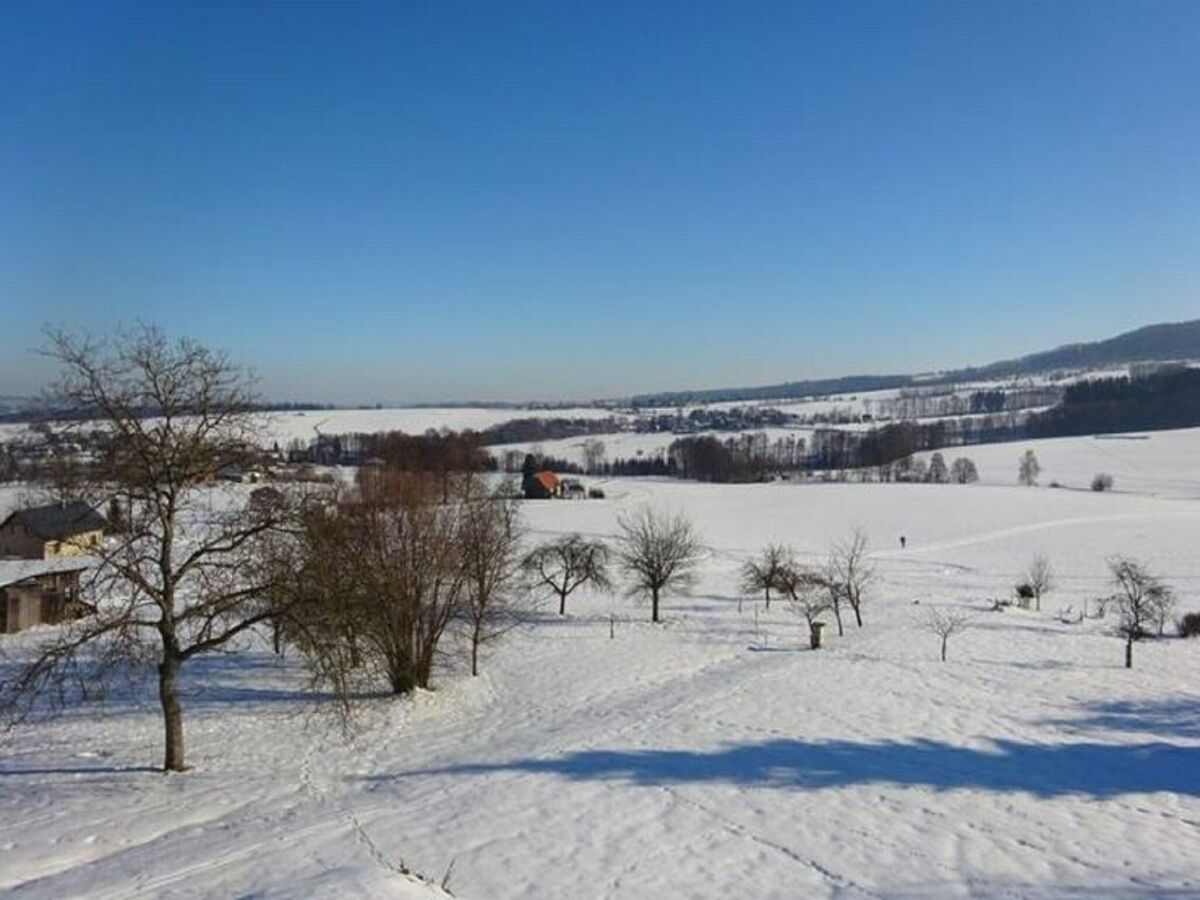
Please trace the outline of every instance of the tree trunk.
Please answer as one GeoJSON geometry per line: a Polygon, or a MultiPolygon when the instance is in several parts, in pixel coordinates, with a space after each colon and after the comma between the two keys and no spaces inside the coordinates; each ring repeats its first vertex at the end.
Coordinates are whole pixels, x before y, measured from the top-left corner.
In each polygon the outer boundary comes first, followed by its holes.
{"type": "Polygon", "coordinates": [[[471,675],[474,677],[478,675],[478,654],[479,642],[478,638],[472,638],[471,659],[471,675]]]}
{"type": "Polygon", "coordinates": [[[1127,640],[1125,650],[1125,668],[1130,669],[1132,668],[1132,653],[1133,641],[1131,636],[1127,640]]]}
{"type": "Polygon", "coordinates": [[[947,651],[947,647],[948,637],[943,635],[941,645],[941,661],[944,662],[946,661],[947,651]]]}
{"type": "Polygon", "coordinates": [[[835,602],[833,605],[833,610],[837,626],[839,637],[844,636],[843,620],[842,619],[840,604],[835,602]]]}
{"type": "Polygon", "coordinates": [[[656,588],[652,590],[652,622],[657,623],[659,622],[659,590],[656,588]]]}
{"type": "Polygon", "coordinates": [[[853,605],[853,610],[855,615],[856,623],[859,628],[863,627],[863,621],[861,616],[860,605],[858,602],[853,605]]]}
{"type": "Polygon", "coordinates": [[[565,606],[566,596],[567,596],[565,592],[560,592],[560,596],[559,615],[561,616],[565,615],[565,606]]]}
{"type": "Polygon", "coordinates": [[[407,665],[395,665],[390,667],[389,680],[393,695],[397,696],[409,693],[413,690],[416,685],[411,671],[407,665]]]}
{"type": "Polygon", "coordinates": [[[181,660],[174,649],[164,649],[164,654],[159,666],[159,690],[164,719],[165,737],[164,771],[185,771],[185,748],[181,705],[179,700],[177,683],[181,660]]]}
{"type": "Polygon", "coordinates": [[[769,588],[765,590],[765,607],[768,611],[770,608],[771,597],[770,594],[770,590],[769,588]]]}

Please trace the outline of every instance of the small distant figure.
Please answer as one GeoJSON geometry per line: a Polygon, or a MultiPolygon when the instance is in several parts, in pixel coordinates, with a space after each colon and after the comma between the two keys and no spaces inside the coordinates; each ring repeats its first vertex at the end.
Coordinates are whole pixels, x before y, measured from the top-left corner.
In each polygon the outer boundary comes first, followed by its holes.
{"type": "Polygon", "coordinates": [[[906,537],[902,535],[900,537],[900,545],[902,549],[906,549],[906,537]]]}

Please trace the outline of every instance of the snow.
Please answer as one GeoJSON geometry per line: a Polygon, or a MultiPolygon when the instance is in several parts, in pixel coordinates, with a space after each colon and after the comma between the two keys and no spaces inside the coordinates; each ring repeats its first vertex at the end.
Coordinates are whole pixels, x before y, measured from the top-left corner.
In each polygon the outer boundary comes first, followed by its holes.
{"type": "MultiPolygon", "coordinates": [[[[530,407],[465,407],[414,407],[293,411],[267,413],[263,415],[264,440],[278,442],[282,447],[294,439],[308,441],[318,434],[377,433],[388,431],[402,431],[409,434],[421,434],[430,429],[482,430],[514,420],[528,418],[603,419],[622,414],[600,407],[574,407],[552,408],[530,407]]],[[[0,442],[30,437],[29,426],[24,423],[2,423],[0,427],[0,442]]]]}
{"type": "Polygon", "coordinates": [[[282,446],[292,439],[309,440],[318,434],[375,433],[390,431],[402,431],[409,434],[421,434],[430,429],[482,430],[514,420],[528,418],[603,419],[616,414],[610,410],[596,407],[558,408],[429,407],[349,410],[323,410],[273,413],[268,416],[267,433],[282,446]]]}
{"type": "Polygon", "coordinates": [[[606,461],[644,459],[666,456],[670,445],[675,441],[685,437],[712,436],[722,441],[738,438],[745,434],[765,435],[770,443],[788,436],[807,441],[811,439],[812,429],[767,427],[742,431],[716,431],[708,430],[685,434],[677,434],[670,432],[630,432],[606,433],[553,440],[493,445],[487,446],[487,451],[499,461],[507,451],[516,451],[523,454],[533,451],[580,465],[584,464],[584,446],[588,440],[597,440],[604,444],[604,457],[606,461]]]}
{"type": "MultiPolygon", "coordinates": [[[[532,540],[569,531],[612,537],[620,515],[648,503],[690,514],[709,546],[695,593],[665,600],[666,623],[651,626],[646,606],[615,593],[572,595],[564,620],[548,609],[484,653],[482,677],[473,679],[453,660],[430,693],[368,703],[349,741],[310,697],[294,660],[277,661],[265,648],[202,659],[187,669],[185,706],[192,772],[167,777],[145,768],[158,761],[160,733],[149,687],[9,732],[0,745],[0,889],[19,897],[433,897],[438,890],[402,873],[409,866],[465,898],[570,897],[1143,897],[1200,895],[1195,856],[1200,839],[1200,643],[1174,639],[1140,643],[1128,672],[1108,619],[1063,625],[1056,612],[1104,593],[1104,558],[1119,551],[1149,560],[1177,588],[1183,609],[1200,609],[1200,429],[1129,441],[1070,439],[968,448],[986,482],[973,486],[822,484],[707,485],[650,479],[602,481],[607,500],[527,503],[522,512],[532,540]],[[866,609],[866,626],[807,651],[800,621],[781,604],[736,599],[737,569],[745,556],[774,539],[816,559],[857,525],[870,536],[880,577],[866,609]],[[989,598],[1004,596],[1036,551],[1049,556],[1061,583],[1038,611],[989,611],[989,598]],[[1110,494],[1015,485],[1016,459],[1027,445],[1041,458],[1044,478],[1085,485],[1103,459],[1120,489],[1110,494]],[[972,627],[951,639],[947,664],[919,620],[930,605],[967,612],[972,627]]],[[[17,655],[30,638],[18,635],[0,644],[17,655]]]]}
{"type": "Polygon", "coordinates": [[[1039,480],[1043,485],[1056,482],[1065,487],[1089,490],[1093,476],[1100,473],[1113,475],[1115,491],[1200,500],[1200,428],[1182,430],[1063,438],[951,448],[941,450],[948,464],[956,456],[967,456],[976,462],[981,479],[985,483],[1004,485],[1016,483],[1019,458],[1027,448],[1034,449],[1041,468],[1039,480]]]}

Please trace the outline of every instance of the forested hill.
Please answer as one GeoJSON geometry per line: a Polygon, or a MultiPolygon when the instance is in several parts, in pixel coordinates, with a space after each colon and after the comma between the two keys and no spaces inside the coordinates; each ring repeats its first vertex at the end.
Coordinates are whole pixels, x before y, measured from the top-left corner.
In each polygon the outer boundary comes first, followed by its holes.
{"type": "Polygon", "coordinates": [[[1072,344],[1012,360],[998,362],[976,370],[967,369],[955,374],[974,373],[984,377],[1025,374],[1065,368],[1096,367],[1142,361],[1156,361],[1200,359],[1200,319],[1191,322],[1155,324],[1097,342],[1072,344]]]}
{"type": "Polygon", "coordinates": [[[634,406],[673,406],[682,404],[739,400],[752,401],[862,392],[917,385],[956,382],[1030,374],[1062,369],[1116,365],[1143,361],[1200,360],[1200,320],[1186,322],[1150,325],[1101,341],[1065,345],[1055,349],[986,365],[943,372],[932,377],[907,375],[869,375],[798,381],[763,386],[666,392],[637,395],[630,399],[634,406]]]}

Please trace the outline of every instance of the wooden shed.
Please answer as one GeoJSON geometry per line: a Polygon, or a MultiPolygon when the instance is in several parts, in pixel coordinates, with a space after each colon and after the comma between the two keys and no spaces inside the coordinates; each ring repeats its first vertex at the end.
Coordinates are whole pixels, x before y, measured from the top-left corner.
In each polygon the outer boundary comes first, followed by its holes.
{"type": "Polygon", "coordinates": [[[81,573],[87,569],[87,564],[77,561],[70,564],[65,560],[43,562],[28,560],[0,561],[0,633],[13,633],[41,624],[54,624],[79,616],[82,608],[79,602],[79,586],[81,573]]]}

